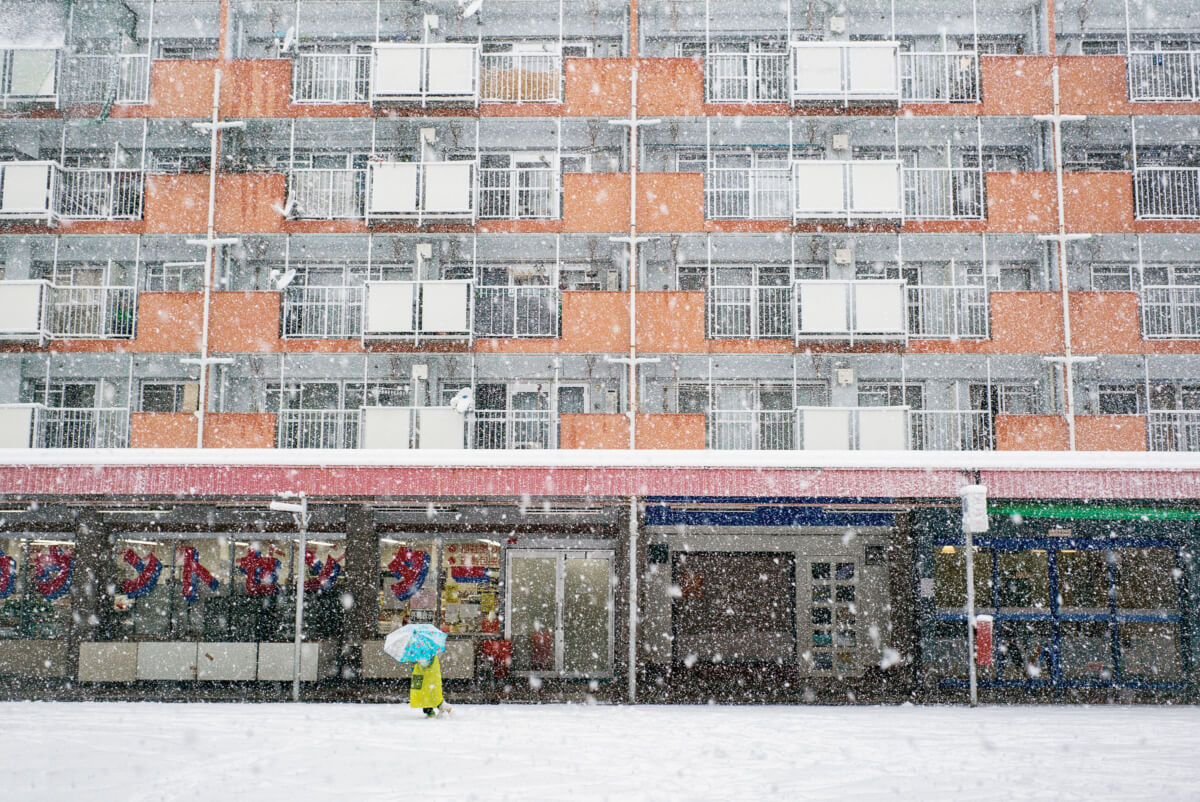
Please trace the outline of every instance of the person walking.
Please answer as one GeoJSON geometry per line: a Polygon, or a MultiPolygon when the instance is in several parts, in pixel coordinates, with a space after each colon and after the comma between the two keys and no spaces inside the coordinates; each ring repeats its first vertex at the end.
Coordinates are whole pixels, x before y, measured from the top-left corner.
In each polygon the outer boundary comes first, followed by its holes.
{"type": "Polygon", "coordinates": [[[410,707],[422,709],[426,717],[431,718],[439,714],[450,714],[451,706],[444,701],[440,663],[439,658],[435,655],[428,659],[416,661],[413,665],[410,687],[410,707]]]}

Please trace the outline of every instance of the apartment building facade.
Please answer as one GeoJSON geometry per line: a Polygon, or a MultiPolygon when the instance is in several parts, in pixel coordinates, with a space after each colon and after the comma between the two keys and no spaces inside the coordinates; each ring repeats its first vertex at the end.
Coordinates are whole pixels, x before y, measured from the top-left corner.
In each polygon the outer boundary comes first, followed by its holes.
{"type": "Polygon", "coordinates": [[[0,467],[0,672],[22,683],[139,694],[169,686],[187,694],[290,679],[295,572],[306,584],[306,678],[315,692],[386,692],[405,670],[378,655],[378,640],[403,620],[433,621],[452,633],[446,676],[481,697],[559,692],[624,699],[718,692],[729,698],[893,698],[957,693],[966,676],[965,565],[957,487],[989,484],[993,530],[976,540],[973,564],[979,610],[996,616],[997,660],[980,671],[985,692],[1195,694],[1200,646],[1200,533],[1195,530],[1200,413],[1200,14],[1185,2],[852,2],[458,0],[95,0],[0,3],[8,31],[0,41],[0,467]],[[314,501],[313,546],[298,555],[291,518],[265,510],[274,493],[300,489],[314,501]]]}

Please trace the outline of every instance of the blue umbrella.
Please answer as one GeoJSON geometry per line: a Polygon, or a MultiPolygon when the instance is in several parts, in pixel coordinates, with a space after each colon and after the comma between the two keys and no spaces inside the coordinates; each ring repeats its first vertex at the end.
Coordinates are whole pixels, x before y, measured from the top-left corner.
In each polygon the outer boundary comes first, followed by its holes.
{"type": "Polygon", "coordinates": [[[429,660],[444,650],[447,642],[447,634],[430,624],[419,623],[405,625],[391,633],[385,640],[383,652],[400,662],[413,662],[429,660]]]}

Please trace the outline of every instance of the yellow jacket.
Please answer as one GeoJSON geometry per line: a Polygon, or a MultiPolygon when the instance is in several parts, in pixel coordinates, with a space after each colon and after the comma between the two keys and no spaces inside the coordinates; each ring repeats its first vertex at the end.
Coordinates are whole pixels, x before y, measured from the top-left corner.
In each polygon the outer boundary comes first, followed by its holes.
{"type": "Polygon", "coordinates": [[[428,667],[424,667],[419,663],[413,664],[410,688],[410,706],[416,708],[434,708],[443,703],[441,671],[439,659],[435,656],[428,667]]]}

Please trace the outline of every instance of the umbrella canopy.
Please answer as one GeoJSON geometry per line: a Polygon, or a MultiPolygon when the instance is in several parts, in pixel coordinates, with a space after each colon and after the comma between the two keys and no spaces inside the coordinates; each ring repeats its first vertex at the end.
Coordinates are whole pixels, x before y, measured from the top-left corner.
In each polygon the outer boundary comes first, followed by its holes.
{"type": "Polygon", "coordinates": [[[386,637],[383,651],[400,662],[413,662],[431,659],[445,649],[448,636],[432,624],[407,624],[386,637]]]}

